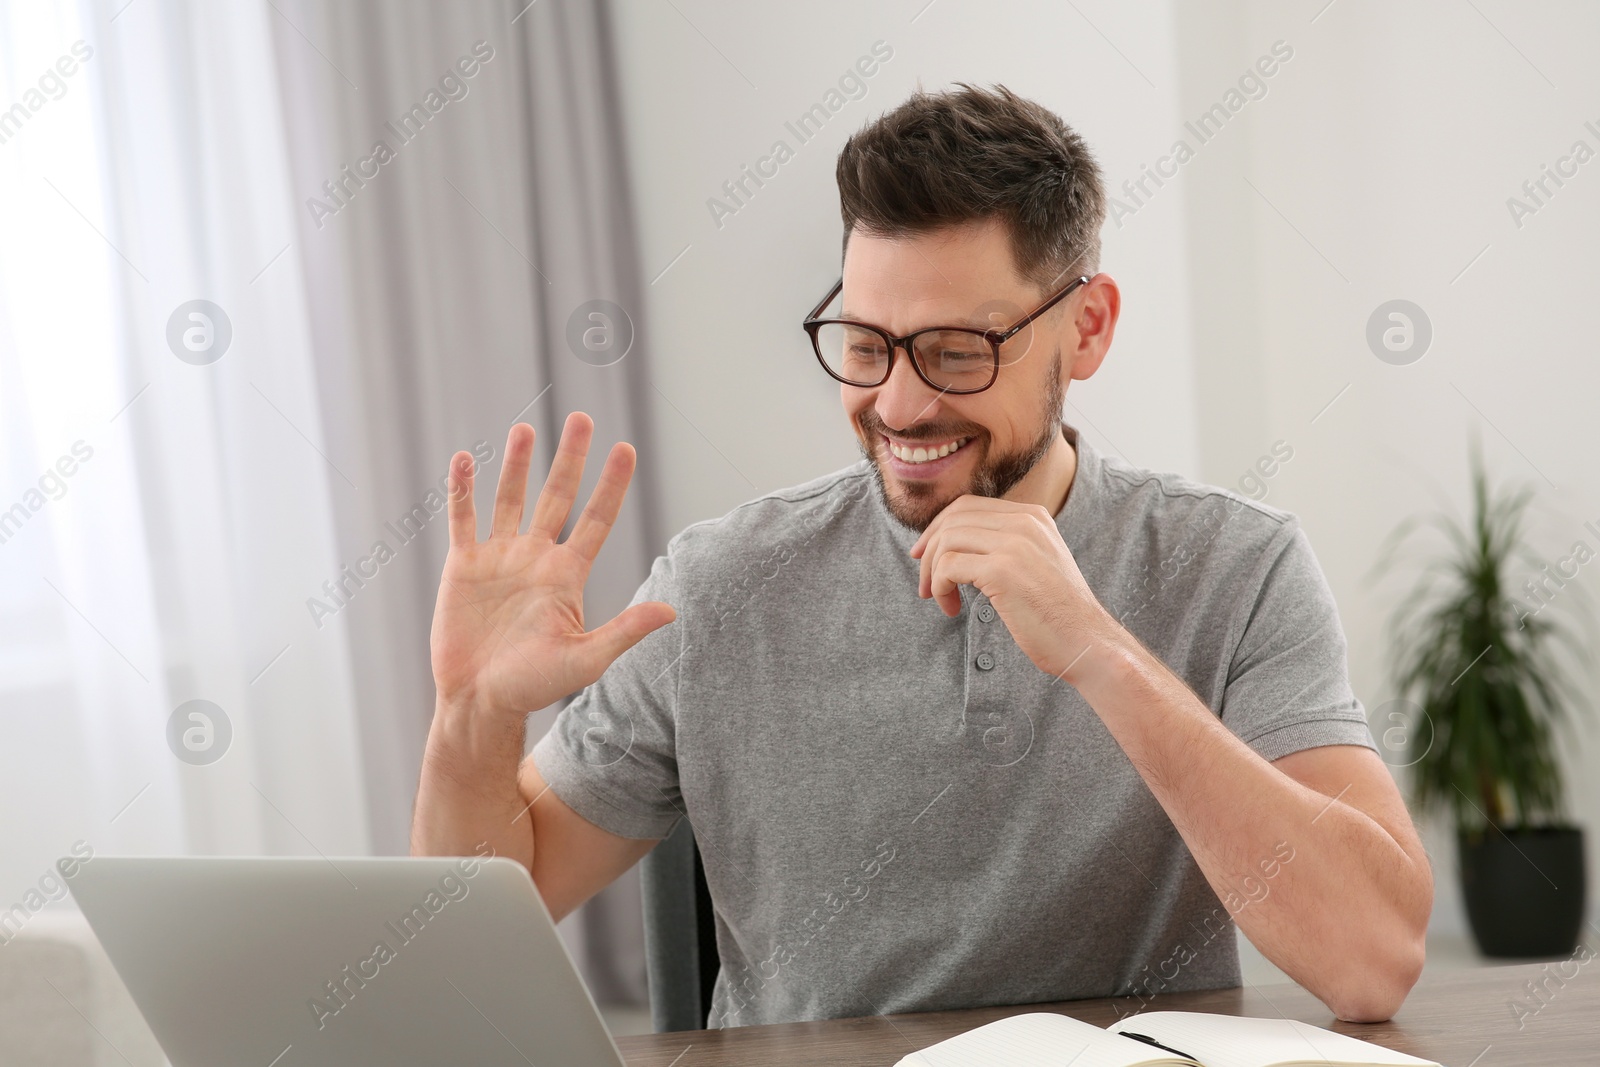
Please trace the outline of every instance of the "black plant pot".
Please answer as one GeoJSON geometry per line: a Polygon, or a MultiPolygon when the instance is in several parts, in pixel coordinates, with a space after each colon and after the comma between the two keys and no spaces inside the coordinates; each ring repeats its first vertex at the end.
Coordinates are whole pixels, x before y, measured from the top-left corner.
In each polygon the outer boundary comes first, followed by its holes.
{"type": "Polygon", "coordinates": [[[1477,945],[1485,956],[1507,958],[1556,957],[1569,955],[1576,949],[1584,911],[1586,888],[1583,831],[1575,827],[1489,829],[1480,834],[1458,833],[1460,875],[1469,920],[1477,945]]]}

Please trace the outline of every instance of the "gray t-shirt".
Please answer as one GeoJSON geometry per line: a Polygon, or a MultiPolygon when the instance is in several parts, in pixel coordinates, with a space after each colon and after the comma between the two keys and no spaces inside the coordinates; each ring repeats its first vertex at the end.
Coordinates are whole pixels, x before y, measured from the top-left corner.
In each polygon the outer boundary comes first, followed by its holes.
{"type": "MultiPolygon", "coordinates": [[[[587,820],[622,837],[661,838],[686,814],[698,838],[715,910],[721,969],[712,998],[713,1027],[1235,986],[1241,983],[1232,913],[1261,891],[1246,885],[1226,905],[1208,884],[1173,824],[1086,700],[1025,657],[986,598],[966,586],[958,618],[917,597],[919,563],[906,554],[918,535],[892,520],[867,462],[757,499],[676,535],[635,597],[672,603],[679,619],[645,639],[563,709],[532,755],[553,792],[587,820]]],[[[1226,490],[1134,467],[1095,449],[1064,425],[1079,454],[1076,476],[1056,524],[1099,602],[1191,687],[1234,733],[1269,761],[1316,745],[1376,745],[1347,680],[1346,644],[1331,593],[1294,515],[1226,490]]],[[[1260,858],[1261,887],[1294,855],[1291,841],[1260,858]]]]}

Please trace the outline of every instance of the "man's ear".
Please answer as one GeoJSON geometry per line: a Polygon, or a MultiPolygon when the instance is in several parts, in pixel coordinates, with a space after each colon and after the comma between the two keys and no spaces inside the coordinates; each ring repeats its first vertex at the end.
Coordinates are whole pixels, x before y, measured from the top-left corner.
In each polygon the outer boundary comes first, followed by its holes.
{"type": "Polygon", "coordinates": [[[1074,323],[1077,344],[1069,350],[1064,348],[1064,355],[1069,357],[1070,379],[1086,380],[1098,370],[1110,348],[1120,310],[1120,291],[1111,275],[1102,272],[1095,275],[1083,289],[1083,297],[1073,303],[1077,305],[1074,323]]]}

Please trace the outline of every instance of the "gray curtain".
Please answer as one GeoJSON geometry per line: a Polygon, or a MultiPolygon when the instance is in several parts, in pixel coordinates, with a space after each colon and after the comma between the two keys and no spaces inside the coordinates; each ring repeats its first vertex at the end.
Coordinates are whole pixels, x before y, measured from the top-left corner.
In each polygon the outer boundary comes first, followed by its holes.
{"type": "MultiPolygon", "coordinates": [[[[428,649],[430,619],[447,540],[442,515],[403,546],[401,521],[438,485],[453,451],[487,441],[496,459],[479,475],[478,504],[485,523],[507,428],[519,418],[538,430],[536,466],[542,476],[567,412],[581,408],[597,422],[585,495],[613,441],[628,440],[640,451],[639,474],[587,587],[586,610],[593,625],[624,607],[661,548],[645,378],[647,356],[607,5],[583,0],[465,2],[279,2],[273,6],[274,44],[289,124],[294,187],[305,195],[297,232],[284,238],[306,266],[321,394],[323,446],[343,474],[334,502],[344,557],[353,560],[384,539],[396,553],[316,638],[348,641],[358,696],[367,802],[377,853],[403,853],[433,695],[428,649]]],[[[564,930],[599,1001],[642,1004],[645,990],[637,879],[632,873],[588,905],[564,930]]],[[[553,707],[530,717],[530,743],[550,725],[553,707]]]]}

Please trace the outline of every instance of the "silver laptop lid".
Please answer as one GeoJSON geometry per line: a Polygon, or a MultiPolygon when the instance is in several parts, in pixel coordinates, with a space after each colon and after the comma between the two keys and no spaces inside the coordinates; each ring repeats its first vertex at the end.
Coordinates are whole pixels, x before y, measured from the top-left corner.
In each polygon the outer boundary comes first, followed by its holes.
{"type": "Polygon", "coordinates": [[[174,1067],[212,1067],[223,1064],[263,1067],[432,1067],[467,1063],[479,1067],[621,1067],[622,1061],[525,868],[508,858],[144,858],[96,856],[70,879],[71,892],[174,1067]]]}

